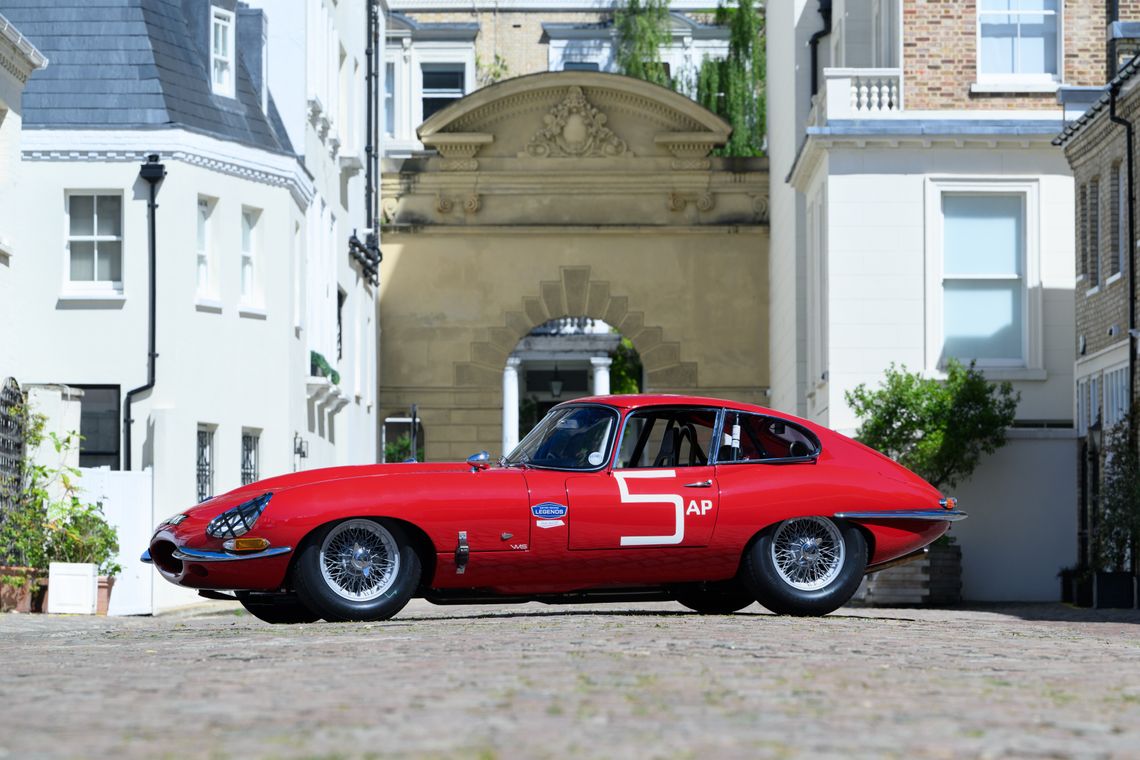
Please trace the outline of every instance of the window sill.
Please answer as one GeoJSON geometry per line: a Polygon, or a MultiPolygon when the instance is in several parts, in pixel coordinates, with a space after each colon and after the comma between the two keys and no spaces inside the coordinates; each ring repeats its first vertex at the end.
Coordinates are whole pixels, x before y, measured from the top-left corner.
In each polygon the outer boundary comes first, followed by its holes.
{"type": "Polygon", "coordinates": [[[263,308],[250,305],[243,305],[238,308],[239,316],[246,318],[257,319],[263,320],[267,319],[267,311],[263,308]]]}
{"type": "Polygon", "coordinates": [[[1099,285],[1096,285],[1086,291],[1086,297],[1092,296],[1098,294],[1101,289],[1099,285]]]}
{"type": "Polygon", "coordinates": [[[59,294],[57,298],[57,308],[81,308],[112,309],[121,308],[125,304],[126,296],[120,291],[66,291],[59,294]]]}
{"type": "Polygon", "coordinates": [[[1105,283],[1104,283],[1106,287],[1124,278],[1122,272],[1117,272],[1106,279],[1105,283]]]}
{"type": "Polygon", "coordinates": [[[999,94],[1003,93],[1010,94],[1048,94],[1055,93],[1061,86],[1061,82],[1040,82],[1009,80],[997,81],[975,82],[970,85],[970,93],[999,94]]]}
{"type": "MultiPolygon", "coordinates": [[[[975,367],[990,381],[1044,381],[1048,379],[1047,370],[1042,367],[988,366],[979,365],[975,367]]],[[[924,372],[923,376],[932,379],[943,381],[947,379],[947,373],[942,367],[935,370],[924,372]]]]}
{"type": "Polygon", "coordinates": [[[223,303],[217,300],[208,298],[196,298],[195,303],[196,311],[221,314],[223,310],[223,303]]]}

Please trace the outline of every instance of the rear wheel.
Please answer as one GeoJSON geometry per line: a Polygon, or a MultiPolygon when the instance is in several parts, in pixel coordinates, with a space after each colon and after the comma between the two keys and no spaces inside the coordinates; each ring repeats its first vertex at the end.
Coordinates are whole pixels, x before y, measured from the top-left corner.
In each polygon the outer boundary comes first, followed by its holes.
{"type": "Polygon", "coordinates": [[[237,592],[237,598],[247,612],[262,621],[273,624],[287,624],[310,623],[320,620],[320,616],[314,613],[295,596],[282,594],[259,594],[247,592],[237,592]]]}
{"type": "Polygon", "coordinates": [[[735,581],[723,581],[693,584],[679,587],[674,591],[675,599],[689,609],[702,614],[731,614],[743,609],[756,602],[755,596],[746,588],[735,581]]]}
{"type": "Polygon", "coordinates": [[[762,532],[744,556],[744,580],[763,606],[775,613],[806,616],[827,614],[844,605],[854,594],[863,576],[867,558],[866,540],[858,527],[849,523],[837,522],[825,517],[811,516],[786,520],[762,532]]]}
{"type": "Polygon", "coordinates": [[[308,537],[299,551],[293,574],[298,596],[306,605],[330,621],[383,620],[395,615],[407,604],[419,583],[421,568],[419,557],[398,525],[367,519],[350,519],[320,528],[308,537]]]}

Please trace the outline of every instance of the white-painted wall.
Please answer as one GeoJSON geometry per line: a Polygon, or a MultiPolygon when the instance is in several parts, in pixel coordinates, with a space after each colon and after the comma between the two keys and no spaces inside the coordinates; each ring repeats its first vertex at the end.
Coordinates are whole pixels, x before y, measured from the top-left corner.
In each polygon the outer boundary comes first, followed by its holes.
{"type": "Polygon", "coordinates": [[[970,601],[1059,601],[1061,585],[1057,575],[1062,568],[1075,566],[1077,558],[1077,441],[1072,431],[1012,430],[1007,445],[986,459],[969,482],[955,489],[961,508],[969,513],[969,518],[953,524],[952,533],[963,548],[963,598],[970,601]]]}

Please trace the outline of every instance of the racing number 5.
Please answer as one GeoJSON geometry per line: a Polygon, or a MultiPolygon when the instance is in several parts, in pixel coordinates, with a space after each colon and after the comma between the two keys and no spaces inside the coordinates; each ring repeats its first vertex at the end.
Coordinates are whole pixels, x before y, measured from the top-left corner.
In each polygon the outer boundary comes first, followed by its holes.
{"type": "Polygon", "coordinates": [[[676,545],[682,543],[684,536],[684,503],[682,497],[676,494],[630,494],[627,479],[649,479],[676,478],[675,470],[652,470],[650,471],[637,471],[615,472],[614,476],[617,480],[622,503],[635,504],[649,503],[672,504],[675,512],[675,531],[672,535],[656,536],[620,536],[620,546],[676,545]]]}

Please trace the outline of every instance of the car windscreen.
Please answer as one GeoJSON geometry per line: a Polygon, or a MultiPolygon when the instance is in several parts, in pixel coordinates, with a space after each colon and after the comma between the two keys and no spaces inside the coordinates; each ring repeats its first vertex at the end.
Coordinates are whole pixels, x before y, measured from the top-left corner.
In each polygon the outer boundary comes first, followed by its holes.
{"type": "Polygon", "coordinates": [[[526,465],[545,468],[583,470],[597,469],[605,464],[610,443],[617,421],[617,411],[597,405],[555,408],[534,428],[504,461],[506,465],[526,465]]]}

